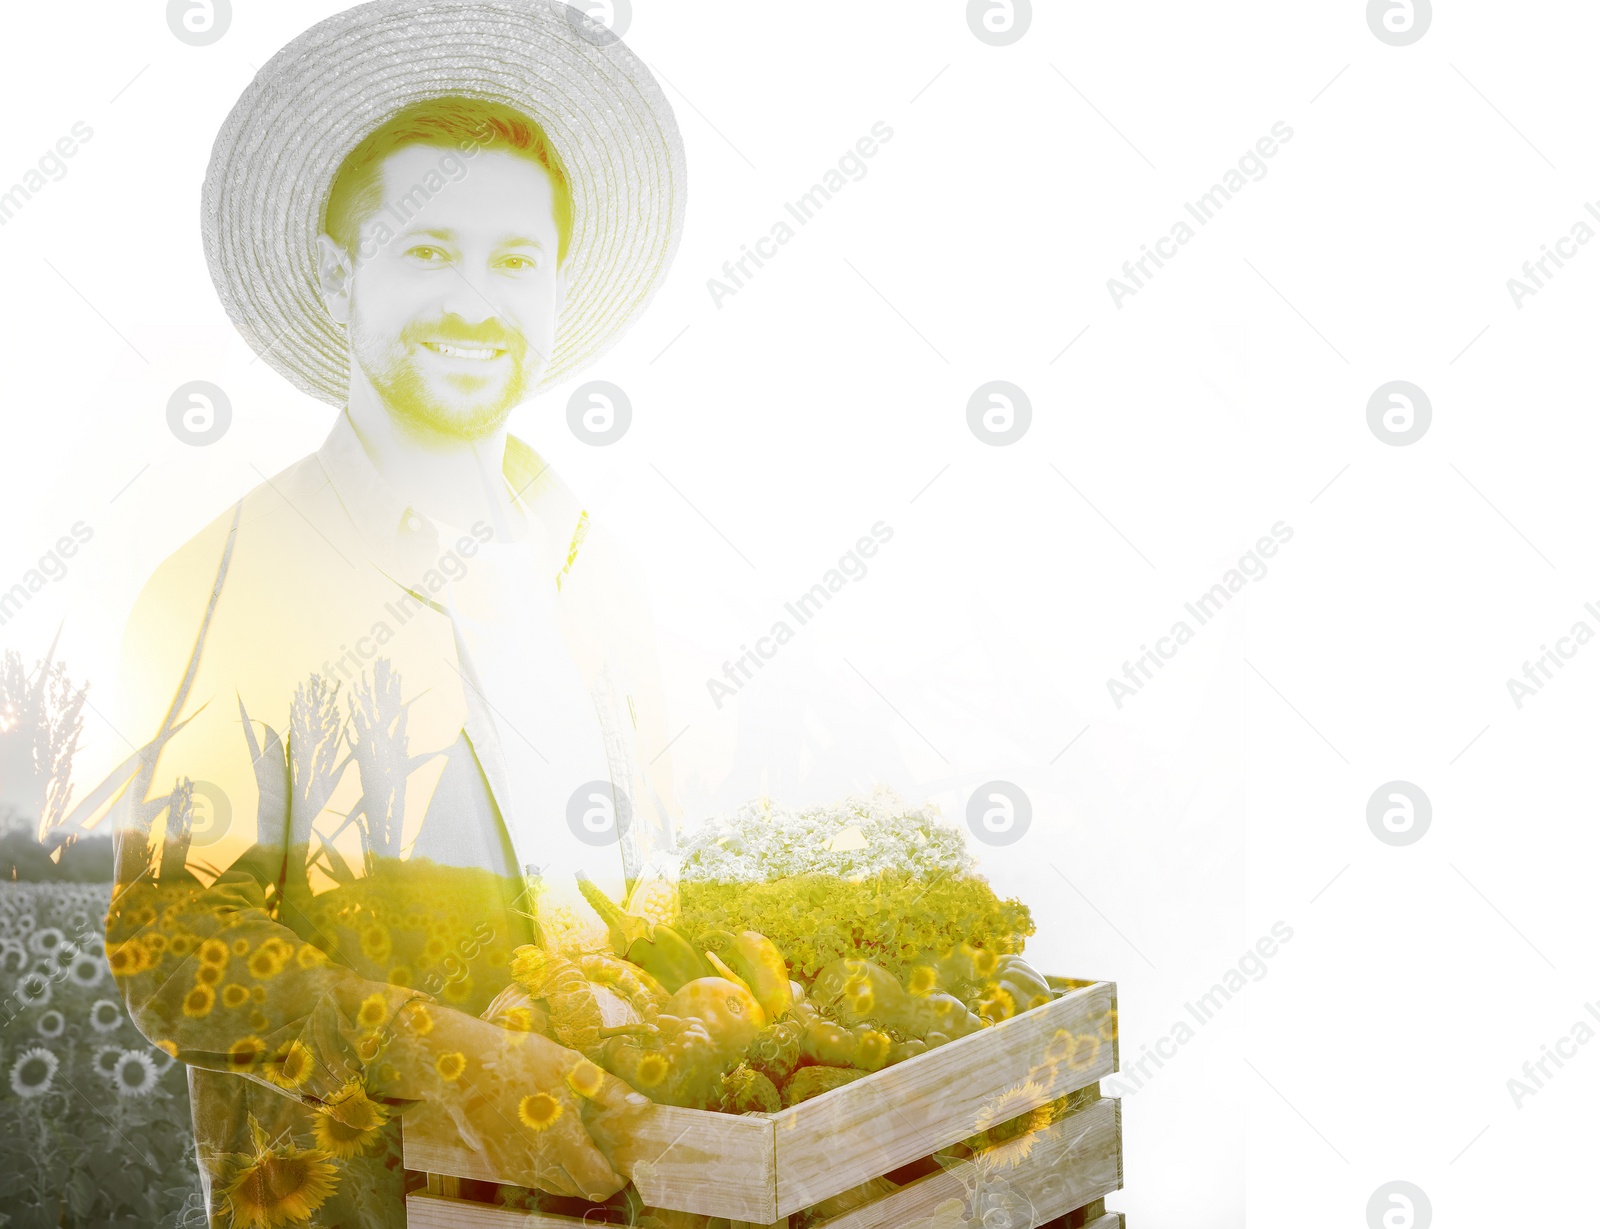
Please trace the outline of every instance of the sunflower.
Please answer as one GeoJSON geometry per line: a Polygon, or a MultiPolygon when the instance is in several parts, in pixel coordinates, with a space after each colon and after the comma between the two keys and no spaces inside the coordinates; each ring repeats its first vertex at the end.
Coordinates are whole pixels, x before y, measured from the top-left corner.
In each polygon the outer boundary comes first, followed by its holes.
{"type": "Polygon", "coordinates": [[[469,974],[447,981],[442,988],[440,996],[448,1002],[459,1004],[465,1002],[470,996],[473,990],[473,979],[469,974]]]}
{"type": "Polygon", "coordinates": [[[980,1134],[968,1143],[981,1151],[1010,1143],[1011,1147],[996,1151],[987,1159],[997,1168],[1011,1168],[1027,1159],[1036,1141],[1034,1133],[1054,1121],[1052,1104],[1045,1099],[1046,1088],[1030,1081],[1009,1088],[982,1107],[975,1120],[980,1134]]]}
{"type": "Polygon", "coordinates": [[[523,1097],[518,1106],[518,1118],[526,1126],[535,1131],[542,1131],[553,1125],[562,1115],[563,1107],[557,1099],[549,1094],[540,1092],[523,1097]]]}
{"type": "Polygon", "coordinates": [[[196,983],[214,987],[220,982],[224,974],[224,969],[220,966],[212,964],[203,964],[196,972],[196,983]]]}
{"type": "Polygon", "coordinates": [[[224,1006],[230,1009],[235,1009],[244,1005],[251,997],[249,988],[239,983],[229,983],[223,987],[221,998],[224,1006]]]}
{"type": "Polygon", "coordinates": [[[375,993],[364,999],[357,1013],[357,1023],[367,1030],[376,1029],[387,1021],[389,1014],[388,1004],[382,993],[375,993]]]}
{"type": "Polygon", "coordinates": [[[17,983],[16,992],[17,998],[24,1007],[45,1006],[50,1002],[53,991],[51,980],[46,974],[38,970],[33,970],[24,975],[17,983]]]}
{"type": "Polygon", "coordinates": [[[249,1027],[257,1032],[263,1032],[268,1031],[271,1022],[263,1011],[257,1009],[251,1011],[248,1021],[249,1027]]]}
{"type": "Polygon", "coordinates": [[[1072,1058],[1072,1051],[1077,1045],[1077,1039],[1066,1029],[1056,1029],[1045,1044],[1045,1063],[1066,1063],[1067,1059],[1072,1058]]]}
{"type": "Polygon", "coordinates": [[[391,937],[387,928],[377,924],[371,924],[364,928],[361,934],[360,943],[363,954],[373,962],[385,961],[391,953],[391,937]]]}
{"type": "Polygon", "coordinates": [[[296,1038],[279,1047],[263,1074],[273,1083],[287,1090],[298,1089],[311,1075],[314,1058],[310,1048],[296,1038]]]}
{"type": "Polygon", "coordinates": [[[28,948],[37,955],[52,955],[66,941],[62,931],[55,927],[41,927],[31,933],[27,941],[28,948]]]}
{"type": "Polygon", "coordinates": [[[295,955],[295,961],[300,969],[306,970],[326,964],[328,960],[327,954],[313,944],[307,943],[300,946],[295,955]]]}
{"type": "Polygon", "coordinates": [[[43,1038],[52,1039],[59,1038],[65,1031],[66,1023],[65,1018],[60,1010],[52,1008],[42,1014],[36,1022],[36,1030],[43,1038]]]}
{"type": "Polygon", "coordinates": [[[906,985],[908,993],[917,997],[924,997],[937,989],[939,982],[937,970],[928,964],[916,965],[909,974],[906,985]]]}
{"type": "Polygon", "coordinates": [[[91,1007],[89,1015],[90,1024],[96,1032],[104,1033],[113,1032],[121,1026],[124,1016],[123,1007],[119,1002],[109,999],[98,999],[91,1007]]]}
{"type": "Polygon", "coordinates": [[[215,1005],[216,993],[211,986],[197,983],[184,997],[182,1005],[183,1015],[192,1018],[201,1018],[209,1014],[215,1005]]]}
{"type": "Polygon", "coordinates": [[[460,1077],[465,1069],[466,1063],[465,1056],[460,1052],[451,1052],[440,1055],[436,1061],[435,1068],[440,1077],[448,1082],[453,1081],[460,1077]]]}
{"type": "Polygon", "coordinates": [[[1004,987],[991,983],[987,988],[987,993],[977,1005],[976,1014],[997,1021],[1009,1019],[1017,1013],[1017,1007],[1015,999],[1011,992],[1004,987]]]}
{"type": "Polygon", "coordinates": [[[573,1067],[567,1074],[567,1084],[579,1095],[586,1098],[594,1098],[601,1090],[604,1083],[604,1074],[600,1067],[588,1059],[584,1059],[573,1067]]]}
{"type": "Polygon", "coordinates": [[[243,957],[249,953],[249,942],[247,938],[239,937],[232,942],[231,951],[234,956],[243,957]]]}
{"type": "Polygon", "coordinates": [[[121,1046],[113,1045],[104,1045],[95,1050],[92,1065],[97,1074],[107,1079],[111,1079],[124,1051],[121,1046]]]}
{"type": "Polygon", "coordinates": [[[259,980],[265,980],[275,977],[282,970],[283,964],[278,949],[270,944],[265,944],[249,957],[247,966],[251,975],[259,980]]]}
{"type": "Polygon", "coordinates": [[[244,1068],[252,1066],[265,1051],[265,1045],[260,1038],[253,1035],[248,1035],[235,1041],[229,1048],[228,1052],[230,1065],[236,1068],[244,1068]]]}
{"type": "Polygon", "coordinates": [[[406,966],[395,966],[389,970],[386,980],[393,985],[410,988],[412,982],[412,971],[406,966]]]}
{"type": "Polygon", "coordinates": [[[417,1036],[425,1036],[432,1031],[434,1024],[433,1017],[422,1000],[418,999],[408,1000],[407,1006],[409,1010],[408,1021],[411,1032],[417,1036]]]}
{"type": "Polygon", "coordinates": [[[13,1067],[10,1076],[11,1089],[20,1097],[29,1098],[41,1096],[50,1091],[54,1076],[59,1067],[59,1060],[53,1052],[42,1047],[32,1047],[22,1053],[13,1067]]]}
{"type": "Polygon", "coordinates": [[[193,936],[186,934],[176,934],[169,939],[168,949],[173,955],[181,958],[187,955],[195,947],[195,940],[193,936]]]}
{"type": "Polygon", "coordinates": [[[639,1085],[648,1088],[658,1086],[669,1073],[670,1067],[667,1058],[658,1052],[648,1052],[641,1057],[635,1069],[635,1077],[639,1085]]]}
{"type": "Polygon", "coordinates": [[[225,1178],[220,1195],[233,1229],[269,1229],[308,1221],[333,1193],[339,1178],[337,1167],[329,1160],[329,1153],[320,1149],[298,1149],[291,1143],[269,1149],[266,1134],[252,1114],[249,1120],[254,1144],[254,1154],[230,1154],[225,1160],[225,1178]]]}
{"type": "Polygon", "coordinates": [[[158,1078],[156,1065],[149,1055],[140,1050],[126,1050],[121,1052],[111,1075],[112,1081],[119,1095],[126,1098],[141,1098],[149,1095],[155,1088],[158,1078]]]}
{"type": "Polygon", "coordinates": [[[105,972],[105,960],[84,954],[75,959],[69,969],[69,980],[79,988],[89,989],[98,985],[105,972]]]}
{"type": "Polygon", "coordinates": [[[130,977],[135,975],[149,967],[148,951],[138,939],[130,939],[109,949],[107,957],[109,966],[114,975],[120,977],[130,977]]]}
{"type": "Polygon", "coordinates": [[[252,987],[250,992],[252,1001],[259,1005],[265,1003],[267,998],[267,993],[265,987],[261,985],[257,985],[252,987]]]}
{"type": "Polygon", "coordinates": [[[984,948],[973,948],[970,944],[962,943],[958,950],[970,959],[975,976],[980,979],[987,979],[992,976],[998,964],[998,952],[984,948]]]}
{"type": "Polygon", "coordinates": [[[318,1147],[339,1159],[348,1159],[363,1152],[380,1137],[389,1117],[387,1109],[381,1104],[370,1099],[359,1082],[351,1081],[313,1114],[313,1129],[318,1147]]]}
{"type": "Polygon", "coordinates": [[[230,959],[230,953],[228,945],[220,939],[212,938],[204,941],[199,947],[198,954],[200,961],[204,964],[225,967],[230,959]]]}

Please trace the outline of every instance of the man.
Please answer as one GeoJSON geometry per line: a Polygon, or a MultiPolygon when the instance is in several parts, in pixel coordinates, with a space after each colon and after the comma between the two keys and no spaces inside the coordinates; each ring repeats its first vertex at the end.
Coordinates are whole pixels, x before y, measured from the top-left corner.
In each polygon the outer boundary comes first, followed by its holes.
{"type": "Polygon", "coordinates": [[[127,764],[108,952],[134,1017],[148,1037],[187,1064],[202,1176],[214,1225],[404,1225],[403,1193],[421,1180],[401,1166],[399,1119],[449,1123],[504,1175],[555,1194],[603,1200],[625,1184],[627,1134],[649,1103],[579,1055],[530,1030],[534,1012],[505,994],[511,951],[524,942],[580,948],[605,934],[575,889],[579,870],[634,907],[671,901],[672,794],[652,634],[635,565],[531,448],[505,431],[511,409],[602,352],[643,308],[674,254],[683,210],[683,152],[671,112],[648,72],[619,42],[564,5],[507,0],[378,0],[314,26],[266,65],[220,132],[203,192],[206,250],[223,302],[253,348],[299,387],[340,407],[323,447],[252,491],[162,564],[137,601],[125,644],[121,728],[147,745],[127,764]]]}

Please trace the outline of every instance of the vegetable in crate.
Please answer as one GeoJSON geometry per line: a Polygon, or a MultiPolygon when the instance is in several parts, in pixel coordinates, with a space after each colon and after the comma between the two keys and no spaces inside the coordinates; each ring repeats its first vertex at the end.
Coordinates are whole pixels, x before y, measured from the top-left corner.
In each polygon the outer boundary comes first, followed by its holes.
{"type": "Polygon", "coordinates": [[[765,1075],[776,1085],[780,1085],[800,1064],[802,1057],[802,1039],[806,1026],[800,1017],[792,1014],[784,1019],[769,1025],[760,1032],[749,1048],[746,1060],[751,1069],[765,1075]]]}
{"type": "Polygon", "coordinates": [[[766,1023],[760,1006],[743,986],[719,977],[704,977],[683,985],[645,1028],[615,1035],[602,1044],[597,1060],[606,1069],[658,1102],[696,1108],[714,1108],[722,1101],[721,1075],[739,1063],[766,1023]]]}
{"type": "Polygon", "coordinates": [[[694,1017],[684,1018],[662,1013],[652,1023],[650,1032],[639,1035],[616,1035],[602,1044],[600,1065],[658,1103],[695,1108],[712,1108],[720,1098],[720,1077],[727,1064],[704,1022],[694,1017]]]}
{"type": "Polygon", "coordinates": [[[780,1095],[774,1083],[765,1075],[742,1064],[723,1075],[720,1080],[721,1100],[718,1108],[725,1113],[775,1112],[781,1108],[780,1095]]]}
{"type": "MultiPolygon", "coordinates": [[[[1018,953],[1035,928],[1029,910],[1019,900],[999,898],[978,871],[960,830],[943,822],[932,808],[911,808],[885,788],[865,799],[853,798],[835,806],[792,812],[763,799],[748,803],[729,816],[710,820],[685,840],[680,850],[678,927],[684,935],[755,930],[773,942],[786,958],[792,975],[804,982],[839,958],[870,959],[903,985],[921,953],[948,951],[964,942],[995,955],[1018,953]]],[[[736,970],[740,967],[720,949],[716,954],[736,970]]]]}
{"type": "MultiPolygon", "coordinates": [[[[650,1027],[630,1000],[605,983],[590,980],[581,965],[531,944],[517,948],[510,966],[513,979],[531,1001],[525,1008],[541,1010],[552,1036],[563,1045],[580,1052],[593,1061],[598,1061],[607,1038],[647,1031],[650,1027]]],[[[537,1030],[539,1019],[531,1015],[525,1028],[537,1030]]],[[[507,996],[503,994],[491,1007],[497,1007],[507,996]]]]}
{"type": "Polygon", "coordinates": [[[883,1027],[908,1032],[914,1030],[917,1020],[916,1003],[890,972],[870,960],[842,959],[831,963],[818,972],[809,992],[808,999],[822,1010],[829,1010],[841,1023],[852,1025],[866,1021],[875,1022],[883,1027]]]}
{"type": "Polygon", "coordinates": [[[788,1011],[794,1000],[786,961],[778,946],[763,934],[753,930],[745,930],[736,935],[724,930],[714,930],[705,935],[703,941],[709,949],[708,955],[725,963],[751,991],[770,1020],[778,1020],[788,1011]]]}
{"type": "Polygon", "coordinates": [[[626,912],[608,897],[581,869],[576,876],[581,893],[605,924],[614,953],[648,972],[670,992],[674,992],[686,982],[712,973],[713,969],[699,952],[674,929],[626,912]]]}
{"type": "Polygon", "coordinates": [[[849,1068],[822,1066],[808,1066],[797,1069],[785,1083],[782,1090],[782,1104],[787,1108],[864,1077],[866,1072],[849,1068]]]}
{"type": "Polygon", "coordinates": [[[1055,995],[1045,978],[1019,955],[1010,954],[999,957],[993,974],[984,985],[977,1010],[978,1014],[994,1020],[1005,1019],[1052,1001],[1055,995]]]}

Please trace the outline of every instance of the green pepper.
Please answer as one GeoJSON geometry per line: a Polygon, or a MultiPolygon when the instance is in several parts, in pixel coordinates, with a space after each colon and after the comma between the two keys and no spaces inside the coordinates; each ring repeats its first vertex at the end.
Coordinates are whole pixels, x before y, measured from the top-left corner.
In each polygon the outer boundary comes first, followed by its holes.
{"type": "Polygon", "coordinates": [[[671,994],[694,979],[715,975],[713,968],[688,940],[671,928],[625,912],[604,894],[585,872],[579,870],[576,875],[580,891],[607,926],[609,939],[616,954],[646,970],[671,994]]]}
{"type": "Polygon", "coordinates": [[[600,1065],[658,1103],[694,1108],[709,1108],[720,1096],[720,1077],[726,1065],[719,1048],[701,1020],[662,1014],[656,1016],[654,1036],[615,1036],[602,1043],[600,1065]]]}

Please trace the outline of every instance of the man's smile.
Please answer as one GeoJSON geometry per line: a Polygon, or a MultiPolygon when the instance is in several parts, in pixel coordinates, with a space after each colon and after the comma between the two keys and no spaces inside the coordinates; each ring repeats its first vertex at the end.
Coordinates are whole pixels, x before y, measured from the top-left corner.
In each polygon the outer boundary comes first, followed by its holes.
{"type": "Polygon", "coordinates": [[[503,348],[472,346],[436,341],[423,341],[423,345],[433,352],[449,357],[475,361],[488,361],[503,356],[507,351],[503,348]]]}

